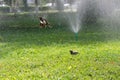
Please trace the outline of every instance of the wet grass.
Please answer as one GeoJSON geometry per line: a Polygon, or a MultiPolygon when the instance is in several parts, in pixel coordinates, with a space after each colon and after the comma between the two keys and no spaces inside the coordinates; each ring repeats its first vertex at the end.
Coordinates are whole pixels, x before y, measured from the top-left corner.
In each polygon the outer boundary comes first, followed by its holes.
{"type": "Polygon", "coordinates": [[[33,16],[31,17],[27,15],[18,16],[17,18],[15,17],[10,17],[12,16],[1,18],[0,27],[0,79],[3,80],[120,80],[120,36],[119,29],[113,30],[115,27],[110,28],[109,25],[107,29],[102,30],[103,26],[104,25],[91,25],[83,26],[78,35],[78,41],[75,40],[75,34],[71,32],[69,28],[65,23],[65,21],[60,21],[62,18],[55,17],[57,16],[53,14],[49,17],[49,21],[53,24],[53,28],[40,29],[38,26],[39,25],[38,18],[33,16]],[[80,53],[77,55],[70,55],[69,50],[72,49],[77,51],[80,53]],[[64,23],[64,25],[59,24],[56,22],[58,19],[58,22],[64,23]],[[55,19],[52,18],[57,18],[55,19]]]}
{"type": "Polygon", "coordinates": [[[1,30],[0,31],[0,79],[3,80],[8,80],[6,79],[13,80],[30,80],[28,79],[35,80],[119,80],[120,78],[120,38],[120,34],[118,33],[111,35],[111,33],[90,32],[81,31],[79,34],[79,38],[78,41],[75,41],[74,34],[70,31],[65,28],[61,27],[63,28],[54,28],[50,29],[46,28],[47,29],[31,28],[19,28],[21,29],[12,28],[1,30]],[[71,49],[76,50],[80,53],[77,55],[70,55],[69,50],[71,49]]]}

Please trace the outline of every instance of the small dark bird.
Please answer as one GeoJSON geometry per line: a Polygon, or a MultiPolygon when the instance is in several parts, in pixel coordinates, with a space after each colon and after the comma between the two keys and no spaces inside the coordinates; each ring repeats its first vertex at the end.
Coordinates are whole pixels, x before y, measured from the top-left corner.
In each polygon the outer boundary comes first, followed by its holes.
{"type": "Polygon", "coordinates": [[[70,54],[73,55],[75,55],[79,53],[76,51],[70,50],[70,54]]]}

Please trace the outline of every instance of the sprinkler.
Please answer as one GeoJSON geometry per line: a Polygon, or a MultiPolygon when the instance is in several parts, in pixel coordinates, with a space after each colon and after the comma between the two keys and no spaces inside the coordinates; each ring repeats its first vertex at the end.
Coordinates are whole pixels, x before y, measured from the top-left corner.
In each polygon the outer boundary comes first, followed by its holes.
{"type": "Polygon", "coordinates": [[[75,33],[75,40],[78,41],[78,33],[75,33]]]}

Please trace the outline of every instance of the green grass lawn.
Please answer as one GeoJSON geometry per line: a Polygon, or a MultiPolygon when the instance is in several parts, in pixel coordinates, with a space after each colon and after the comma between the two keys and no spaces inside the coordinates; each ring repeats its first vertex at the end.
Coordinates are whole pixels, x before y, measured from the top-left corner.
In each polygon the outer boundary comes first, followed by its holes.
{"type": "MultiPolygon", "coordinates": [[[[75,41],[74,34],[70,31],[66,29],[60,29],[55,28],[49,29],[29,28],[23,29],[16,29],[12,29],[1,30],[0,33],[0,79],[3,80],[119,80],[120,78],[120,40],[119,42],[120,37],[119,36],[115,37],[115,36],[108,33],[87,32],[80,32],[78,41],[75,41]],[[70,55],[69,50],[71,49],[76,50],[80,53],[77,55],[70,55]]],[[[120,34],[115,34],[118,35],[120,34]]]]}
{"type": "MultiPolygon", "coordinates": [[[[86,30],[81,30],[78,35],[78,41],[75,40],[75,36],[74,33],[72,33],[69,28],[64,26],[62,27],[57,27],[57,26],[50,29],[49,28],[43,29],[38,28],[35,24],[38,22],[33,22],[34,27],[26,27],[24,29],[24,26],[29,26],[29,24],[32,26],[31,23],[24,22],[27,20],[23,20],[24,24],[26,25],[24,25],[18,21],[16,22],[14,26],[8,28],[4,27],[0,30],[0,80],[120,80],[120,33],[115,31],[111,32],[102,31],[94,31],[94,27],[85,31],[86,30]],[[72,50],[70,49],[78,51],[80,53],[77,55],[70,55],[69,50],[72,50]],[[22,28],[17,28],[18,26],[22,28]]],[[[10,26],[12,25],[14,21],[8,22],[10,21],[6,22],[3,26],[10,26]],[[10,23],[11,25],[8,24],[10,23]]]]}

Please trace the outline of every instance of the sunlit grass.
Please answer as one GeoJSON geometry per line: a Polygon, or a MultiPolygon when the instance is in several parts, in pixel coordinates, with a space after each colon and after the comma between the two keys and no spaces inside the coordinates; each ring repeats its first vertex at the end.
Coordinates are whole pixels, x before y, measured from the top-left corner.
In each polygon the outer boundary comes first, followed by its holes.
{"type": "Polygon", "coordinates": [[[2,30],[0,32],[0,79],[7,80],[7,79],[12,80],[29,80],[27,79],[36,80],[87,80],[119,80],[120,78],[120,49],[119,32],[116,37],[115,35],[111,35],[111,33],[88,32],[83,31],[79,33],[79,38],[77,42],[75,39],[74,34],[70,31],[66,29],[62,28],[43,29],[35,28],[24,28],[19,29],[11,28],[12,29],[2,30]],[[71,49],[76,50],[80,53],[78,55],[74,55],[74,56],[70,55],[69,50],[71,49]]]}

